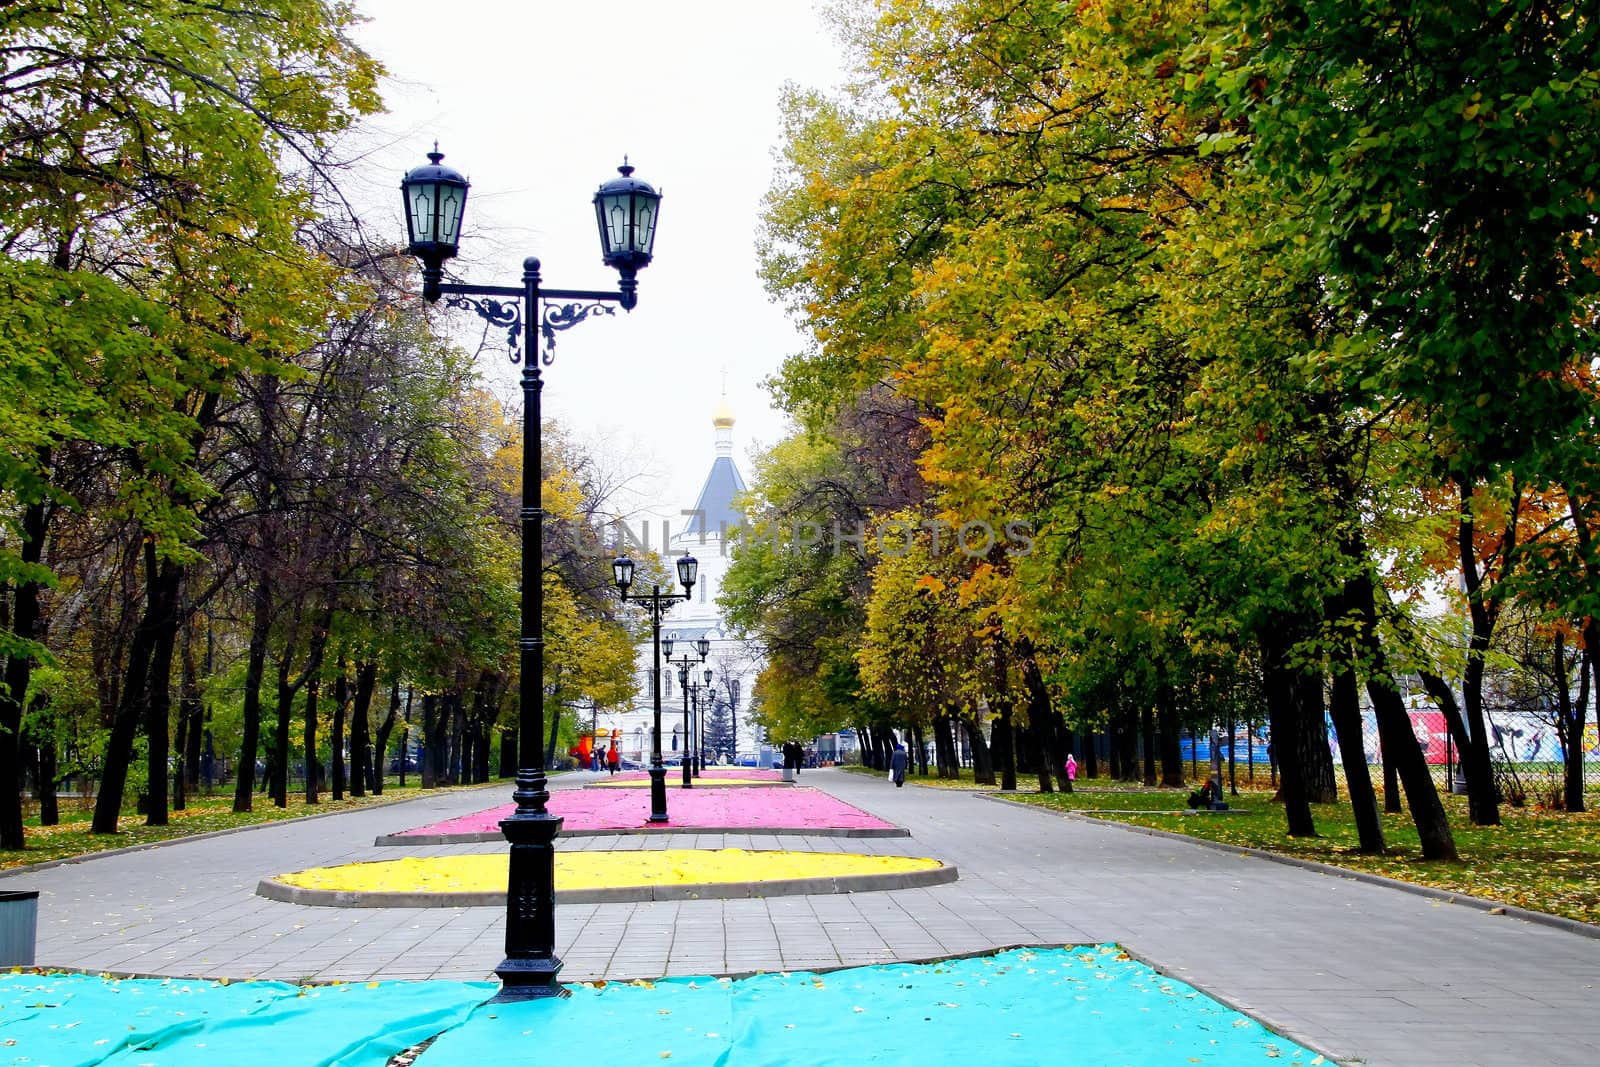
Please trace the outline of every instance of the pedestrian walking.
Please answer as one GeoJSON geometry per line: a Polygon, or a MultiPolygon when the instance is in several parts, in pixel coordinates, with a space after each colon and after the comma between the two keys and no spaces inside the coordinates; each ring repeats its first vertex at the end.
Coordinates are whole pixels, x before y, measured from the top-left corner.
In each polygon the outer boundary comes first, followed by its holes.
{"type": "Polygon", "coordinates": [[[903,787],[905,781],[908,758],[908,754],[902,744],[896,743],[895,747],[891,754],[890,763],[890,776],[896,787],[903,787]]]}
{"type": "Polygon", "coordinates": [[[620,753],[616,742],[613,740],[606,754],[606,763],[609,773],[613,775],[620,769],[620,753]]]}

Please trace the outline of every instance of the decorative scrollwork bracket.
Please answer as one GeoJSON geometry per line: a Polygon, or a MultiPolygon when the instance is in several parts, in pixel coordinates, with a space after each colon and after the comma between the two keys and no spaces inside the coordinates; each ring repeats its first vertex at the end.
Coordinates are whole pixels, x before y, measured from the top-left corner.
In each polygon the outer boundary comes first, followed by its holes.
{"type": "Polygon", "coordinates": [[[594,302],[586,304],[570,303],[545,307],[542,312],[541,331],[545,342],[542,363],[547,366],[553,363],[556,332],[569,329],[584,321],[592,314],[615,315],[615,308],[605,303],[594,302]]]}
{"type": "Polygon", "coordinates": [[[506,329],[506,342],[510,351],[509,360],[514,364],[521,362],[521,339],[524,326],[520,301],[508,301],[459,295],[451,295],[446,301],[447,306],[458,309],[471,310],[492,326],[506,329]]]}

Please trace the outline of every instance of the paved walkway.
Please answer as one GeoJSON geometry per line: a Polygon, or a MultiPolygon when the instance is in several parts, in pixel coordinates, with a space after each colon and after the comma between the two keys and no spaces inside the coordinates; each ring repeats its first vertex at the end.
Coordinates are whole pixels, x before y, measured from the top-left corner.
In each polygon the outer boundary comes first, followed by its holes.
{"type": "MultiPolygon", "coordinates": [[[[566,981],[832,967],[975,953],[1011,946],[1116,941],[1147,961],[1344,1063],[1576,1066],[1595,1062],[1593,1006],[1600,993],[1600,940],[1396,890],[955,792],[891,785],[879,779],[826,770],[804,772],[801,780],[911,830],[912,838],[857,839],[694,834],[561,839],[560,848],[752,847],[934,856],[960,866],[961,880],[941,887],[853,895],[563,906],[557,912],[558,949],[566,981]]],[[[321,909],[274,902],[253,895],[262,875],[330,863],[395,858],[395,849],[373,847],[375,837],[502,803],[507,786],[498,786],[85,861],[0,879],[0,887],[41,889],[39,964],[144,974],[302,979],[488,978],[503,954],[502,909],[321,909]]],[[[419,856],[494,850],[492,844],[418,847],[419,856]]],[[[557,778],[553,787],[575,787],[595,776],[581,773],[557,778]]]]}

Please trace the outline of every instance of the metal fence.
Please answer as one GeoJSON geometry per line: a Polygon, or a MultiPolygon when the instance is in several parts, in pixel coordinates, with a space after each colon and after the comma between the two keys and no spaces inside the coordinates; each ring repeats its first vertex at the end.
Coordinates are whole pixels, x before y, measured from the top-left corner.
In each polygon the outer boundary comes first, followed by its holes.
{"type": "MultiPolygon", "coordinates": [[[[1504,708],[1487,710],[1491,756],[1504,800],[1514,803],[1536,803],[1558,808],[1564,784],[1566,754],[1554,722],[1535,713],[1504,708]]],[[[1225,729],[1218,734],[1224,773],[1239,783],[1271,784],[1276,778],[1272,764],[1270,730],[1263,724],[1236,727],[1231,738],[1225,729]]],[[[1460,755],[1439,711],[1415,706],[1409,712],[1415,733],[1440,790],[1460,793],[1466,788],[1459,768],[1460,755]]],[[[1592,720],[1584,726],[1580,757],[1585,790],[1600,790],[1600,734],[1592,720]]],[[[1209,773],[1210,739],[1203,733],[1184,737],[1181,751],[1193,777],[1202,778],[1209,773]]],[[[1380,785],[1384,758],[1374,715],[1370,710],[1363,712],[1363,750],[1375,781],[1380,785]]],[[[1327,724],[1328,740],[1336,772],[1343,772],[1340,751],[1330,719],[1327,724]]]]}

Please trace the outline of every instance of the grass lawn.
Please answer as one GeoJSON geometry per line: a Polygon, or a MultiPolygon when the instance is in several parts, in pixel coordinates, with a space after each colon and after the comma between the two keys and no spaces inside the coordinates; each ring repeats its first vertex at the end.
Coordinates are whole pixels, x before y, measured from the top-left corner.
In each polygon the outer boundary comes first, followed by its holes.
{"type": "Polygon", "coordinates": [[[43,862],[71,858],[107,850],[142,845],[255,824],[364,807],[419,796],[425,792],[418,784],[400,788],[386,783],[382,796],[348,797],[336,803],[326,791],[318,805],[306,805],[303,792],[289,794],[287,807],[278,809],[264,793],[255,793],[252,812],[235,814],[232,810],[232,789],[219,787],[212,797],[190,797],[185,810],[169,813],[169,826],[147,827],[144,816],[127,811],[119,819],[119,831],[114,835],[95,835],[88,832],[93,812],[93,798],[61,797],[59,825],[40,827],[36,804],[30,805],[24,825],[26,848],[20,851],[0,851],[0,871],[43,862]]]}
{"type": "MultiPolygon", "coordinates": [[[[1357,833],[1348,803],[1312,806],[1317,838],[1288,837],[1281,805],[1272,802],[1270,790],[1241,790],[1239,796],[1229,798],[1229,814],[1182,814],[1189,790],[1148,789],[1106,779],[1078,782],[1073,793],[1038,794],[1036,776],[1019,774],[1015,800],[1232,844],[1251,847],[1471,895],[1591,923],[1600,923],[1600,811],[1569,814],[1502,805],[1500,827],[1474,827],[1468,820],[1465,796],[1442,795],[1462,861],[1453,863],[1423,861],[1409,814],[1383,815],[1387,854],[1369,857],[1356,853],[1357,833]]],[[[910,777],[907,782],[942,788],[992,791],[995,787],[974,785],[968,770],[962,780],[910,777]]]]}

